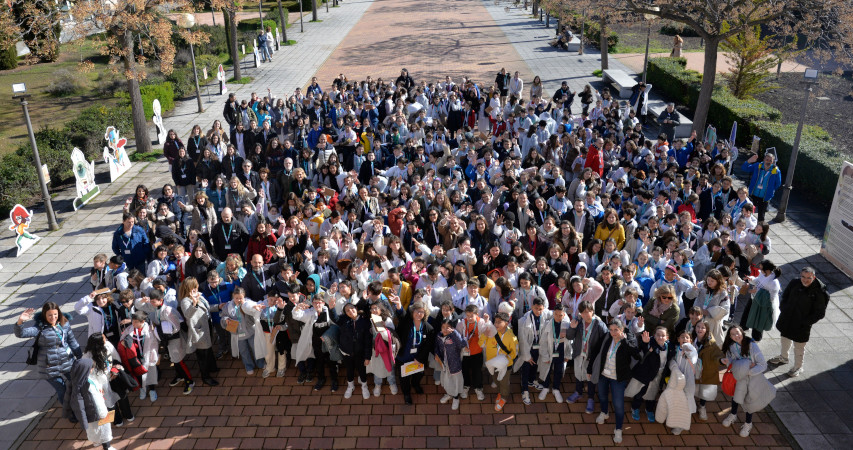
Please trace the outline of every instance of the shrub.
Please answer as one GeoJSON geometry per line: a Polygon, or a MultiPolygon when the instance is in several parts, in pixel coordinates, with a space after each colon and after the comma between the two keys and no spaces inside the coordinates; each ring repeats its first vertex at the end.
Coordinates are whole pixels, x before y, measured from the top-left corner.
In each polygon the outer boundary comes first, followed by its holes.
{"type": "MultiPolygon", "coordinates": [[[[257,33],[260,28],[260,19],[256,18],[250,19],[244,19],[239,22],[237,27],[239,31],[244,31],[248,32],[257,33]]],[[[267,26],[274,30],[277,25],[277,21],[270,19],[265,19],[263,23],[265,31],[267,26]]]]}
{"type": "MultiPolygon", "coordinates": [[[[596,48],[600,48],[600,38],[601,36],[599,23],[588,21],[585,26],[584,33],[584,37],[589,44],[596,48]]],[[[607,39],[608,45],[608,51],[613,52],[619,41],[618,35],[608,28],[608,35],[607,39]]]]}
{"type": "Polygon", "coordinates": [[[81,149],[89,160],[101,158],[104,145],[104,134],[108,126],[114,126],[123,134],[132,132],[132,123],[130,105],[120,105],[115,107],[103,106],[92,106],[81,111],[77,117],[65,125],[72,147],[77,147],[81,149]]]}
{"type": "MultiPolygon", "coordinates": [[[[153,100],[157,99],[160,101],[162,112],[170,111],[175,108],[174,100],[175,94],[172,82],[166,81],[161,83],[144,84],[140,89],[145,117],[149,121],[153,116],[153,100]]],[[[116,96],[129,101],[129,94],[125,92],[119,92],[116,96]]],[[[194,90],[194,79],[190,68],[189,77],[194,90]]]]}
{"type": "Polygon", "coordinates": [[[661,27],[659,31],[660,34],[671,36],[679,35],[682,37],[700,37],[693,28],[674,22],[665,22],[661,27]]]}
{"type": "Polygon", "coordinates": [[[181,67],[179,68],[175,68],[171,74],[165,78],[168,82],[172,83],[174,95],[174,98],[181,99],[189,97],[195,94],[195,85],[191,67],[181,67]]]}
{"type": "Polygon", "coordinates": [[[63,97],[73,95],[79,91],[82,87],[82,78],[80,74],[72,70],[64,69],[59,69],[52,74],[52,78],[46,90],[51,96],[58,97],[63,97]]]}
{"type": "Polygon", "coordinates": [[[17,67],[17,55],[16,46],[13,44],[8,47],[0,52],[0,70],[6,70],[13,69],[17,67]]]}
{"type": "MultiPolygon", "coordinates": [[[[228,47],[225,26],[200,25],[196,25],[194,29],[205,32],[209,37],[208,42],[200,44],[194,46],[194,50],[197,56],[205,54],[211,54],[215,55],[228,52],[228,47]]],[[[187,56],[185,61],[189,61],[189,44],[179,35],[180,28],[173,24],[172,43],[179,49],[186,49],[187,56]]]]}
{"type": "Polygon", "coordinates": [[[601,69],[597,69],[592,72],[592,74],[593,76],[601,78],[603,74],[603,72],[601,69]]]}
{"type": "Polygon", "coordinates": [[[218,56],[214,55],[202,55],[196,57],[196,65],[200,84],[207,80],[203,78],[203,68],[207,66],[208,79],[215,77],[218,66],[222,63],[222,59],[218,56]]]}
{"type": "MultiPolygon", "coordinates": [[[[69,130],[65,128],[61,130],[51,129],[45,126],[39,132],[35,133],[36,140],[39,151],[41,164],[47,164],[53,186],[58,186],[73,175],[70,155],[73,148],[70,142],[69,135],[69,130]]],[[[16,152],[19,154],[28,158],[32,164],[33,156],[31,146],[27,143],[20,146],[16,152]]]]}
{"type": "Polygon", "coordinates": [[[15,204],[31,204],[39,195],[40,188],[38,182],[37,174],[33,164],[26,158],[16,153],[10,153],[3,156],[0,160],[0,213],[8,217],[8,213],[15,204]]]}
{"type": "MultiPolygon", "coordinates": [[[[831,136],[820,127],[807,125],[803,130],[800,143],[796,170],[794,174],[794,187],[805,189],[817,195],[813,199],[828,205],[832,203],[840,169],[845,159],[843,154],[831,143],[831,136]]],[[[751,123],[749,127],[750,133],[760,137],[763,148],[775,147],[777,152],[779,165],[783,170],[783,176],[787,176],[787,172],[796,132],[797,124],[782,124],[777,121],[757,121],[751,123]]]]}

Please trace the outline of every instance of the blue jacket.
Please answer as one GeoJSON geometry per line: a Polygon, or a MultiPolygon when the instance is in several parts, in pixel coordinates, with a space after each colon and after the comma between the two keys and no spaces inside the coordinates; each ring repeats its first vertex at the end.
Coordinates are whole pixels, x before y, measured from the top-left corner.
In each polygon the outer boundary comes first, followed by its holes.
{"type": "Polygon", "coordinates": [[[150,257],[151,249],[148,237],[143,229],[139,225],[134,225],[129,239],[125,237],[122,225],[119,225],[113,236],[112,249],[115,255],[121,255],[126,263],[128,268],[139,268],[145,264],[146,260],[150,257]]]}
{"type": "Polygon", "coordinates": [[[449,335],[445,336],[440,333],[436,333],[435,350],[435,354],[441,358],[442,362],[449,371],[450,375],[458,373],[462,370],[462,360],[461,351],[466,345],[458,331],[453,330],[449,335]],[[446,343],[449,339],[450,343],[446,343]]]}
{"type": "MultiPolygon", "coordinates": [[[[775,192],[782,184],[781,170],[777,165],[773,165],[771,171],[763,197],[763,200],[768,201],[774,196],[775,192]]],[[[757,187],[758,180],[760,173],[764,168],[764,162],[757,162],[750,164],[746,161],[742,166],[742,170],[748,173],[752,174],[749,186],[749,192],[751,196],[757,187]]]]}
{"type": "Polygon", "coordinates": [[[40,312],[34,316],[35,326],[25,327],[14,323],[14,335],[19,338],[32,338],[38,336],[40,348],[38,354],[38,367],[39,373],[49,378],[53,378],[69,374],[75,359],[82,357],[82,351],[71,328],[71,318],[70,314],[64,314],[67,320],[65,324],[61,326],[58,333],[45,322],[40,312]]]}

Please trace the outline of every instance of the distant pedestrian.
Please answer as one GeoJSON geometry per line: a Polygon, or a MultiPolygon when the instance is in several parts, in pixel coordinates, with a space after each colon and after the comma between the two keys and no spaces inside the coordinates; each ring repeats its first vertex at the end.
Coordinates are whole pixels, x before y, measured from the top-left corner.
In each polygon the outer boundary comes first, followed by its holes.
{"type": "Polygon", "coordinates": [[[750,199],[756,207],[758,221],[764,221],[768,205],[775,193],[782,183],[782,178],[781,169],[775,164],[776,160],[776,154],[770,151],[766,151],[762,162],[758,162],[758,153],[752,156],[742,165],[742,170],[752,175],[749,184],[749,193],[750,199]]]}

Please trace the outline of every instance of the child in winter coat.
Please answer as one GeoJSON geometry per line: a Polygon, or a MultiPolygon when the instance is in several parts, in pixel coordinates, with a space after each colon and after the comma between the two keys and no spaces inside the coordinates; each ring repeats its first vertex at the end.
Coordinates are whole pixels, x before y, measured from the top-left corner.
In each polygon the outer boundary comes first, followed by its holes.
{"type": "Polygon", "coordinates": [[[148,315],[143,311],[134,311],[131,324],[123,333],[119,345],[118,351],[122,358],[122,364],[138,379],[140,387],[140,399],[144,399],[147,393],[152,403],[157,400],[156,384],[158,380],[157,363],[159,356],[158,350],[160,342],[157,334],[148,322],[148,315]]]}
{"type": "Polygon", "coordinates": [[[459,398],[463,389],[464,379],[462,373],[462,350],[466,345],[459,333],[455,330],[457,323],[456,318],[442,319],[440,335],[436,336],[435,349],[435,358],[442,368],[441,373],[441,384],[446,393],[440,400],[443,405],[452,399],[452,410],[459,410],[459,398]]]}
{"type": "Polygon", "coordinates": [[[669,364],[670,373],[669,382],[658,402],[656,410],[656,419],[659,423],[663,423],[672,428],[673,434],[678,435],[685,430],[689,430],[692,416],[696,409],[694,397],[695,389],[695,367],[698,360],[696,349],[691,344],[691,335],[684,330],[678,337],[678,344],[675,357],[669,364]]]}
{"type": "Polygon", "coordinates": [[[237,351],[248,375],[253,375],[256,367],[262,369],[266,366],[263,358],[266,353],[266,343],[258,319],[260,312],[265,306],[245,298],[247,292],[241,287],[236,287],[233,292],[231,301],[221,306],[220,314],[222,326],[231,333],[231,341],[232,355],[237,351]]]}
{"type": "Polygon", "coordinates": [[[387,378],[391,394],[396,395],[398,391],[394,370],[397,352],[399,351],[400,345],[395,333],[395,327],[387,309],[381,302],[376,302],[370,305],[370,314],[373,348],[367,368],[367,372],[373,374],[375,386],[373,392],[374,397],[381,395],[382,382],[387,378]]]}
{"type": "Polygon", "coordinates": [[[88,295],[83,297],[76,303],[74,308],[77,313],[87,317],[88,323],[88,336],[99,332],[104,334],[113,345],[118,344],[120,334],[119,327],[118,307],[114,304],[113,299],[111,294],[107,292],[99,294],[93,292],[88,295]]]}
{"type": "Polygon", "coordinates": [[[176,373],[169,386],[175,386],[184,382],[184,395],[191,393],[194,385],[189,369],[183,360],[186,355],[185,338],[180,329],[180,324],[183,320],[177,309],[164,304],[163,293],[157,289],[152,289],[148,296],[135,300],[135,308],[148,314],[150,322],[160,341],[166,344],[170,360],[174,365],[176,373]]]}
{"type": "Polygon", "coordinates": [[[719,383],[720,360],[724,356],[711,333],[711,325],[707,319],[696,324],[693,331],[692,340],[698,353],[698,361],[696,365],[696,396],[699,400],[699,419],[703,421],[707,420],[706,402],[716,400],[719,383]]]}
{"type": "Polygon", "coordinates": [[[295,354],[302,382],[307,381],[316,367],[317,381],[313,390],[318,391],[325,385],[326,379],[325,369],[328,364],[332,381],[331,386],[334,393],[337,389],[337,375],[335,363],[331,361],[329,353],[325,351],[321,337],[333,325],[333,317],[325,302],[325,293],[314,296],[310,306],[306,303],[301,303],[292,310],[292,318],[305,324],[301,332],[295,354]]]}
{"type": "Polygon", "coordinates": [[[499,393],[496,399],[495,410],[501,412],[510,395],[509,377],[507,372],[518,354],[518,341],[513,331],[509,328],[510,320],[509,312],[502,310],[495,317],[494,325],[487,323],[486,336],[484,347],[486,368],[492,376],[492,387],[499,387],[499,393]]]}
{"type": "Polygon", "coordinates": [[[485,343],[485,335],[486,325],[489,321],[488,313],[482,318],[478,317],[479,308],[475,304],[470,304],[465,307],[464,316],[457,323],[456,329],[463,338],[462,360],[463,388],[461,398],[467,398],[470,387],[474,388],[478,401],[484,401],[482,369],[483,365],[483,347],[485,343]]]}
{"type": "Polygon", "coordinates": [[[362,395],[364,399],[368,399],[370,395],[367,385],[366,372],[366,367],[369,363],[372,349],[371,336],[371,320],[361,315],[355,305],[351,303],[346,303],[343,309],[343,313],[337,318],[337,325],[340,330],[339,347],[343,357],[343,365],[345,366],[348,385],[344,395],[346,399],[351,398],[355,388],[354,384],[356,371],[358,372],[362,395]]]}
{"type": "Polygon", "coordinates": [[[112,437],[111,422],[99,424],[100,420],[106,418],[109,412],[106,403],[103,387],[99,382],[93,370],[94,364],[93,360],[89,358],[83,358],[74,362],[71,371],[64,403],[64,416],[73,422],[78,423],[86,431],[87,439],[95,445],[101,445],[104,450],[115,450],[111,445],[112,437]]]}

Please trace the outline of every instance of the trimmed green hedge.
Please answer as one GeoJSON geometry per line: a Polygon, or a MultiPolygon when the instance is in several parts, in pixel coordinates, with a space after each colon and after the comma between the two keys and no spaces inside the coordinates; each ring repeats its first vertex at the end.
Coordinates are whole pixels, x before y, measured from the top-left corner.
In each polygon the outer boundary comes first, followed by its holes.
{"type": "MultiPolygon", "coordinates": [[[[709,109],[707,123],[716,125],[719,130],[728,130],[733,121],[738,121],[740,131],[737,141],[740,146],[749,147],[753,135],[761,137],[761,148],[776,147],[780,167],[786,172],[793,145],[797,124],[782,124],[780,111],[758,100],[738,100],[723,86],[717,86],[714,91],[709,109]]],[[[794,182],[795,188],[803,188],[817,195],[818,200],[826,204],[832,201],[840,168],[844,158],[831,142],[831,136],[822,128],[815,126],[806,126],[803,131],[794,182]]],[[[693,112],[697,102],[703,76],[695,71],[685,69],[686,63],[685,58],[651,58],[649,62],[647,79],[653,84],[653,89],[669,99],[686,106],[693,112]]]]}
{"type": "MultiPolygon", "coordinates": [[[[845,159],[843,154],[831,143],[831,136],[822,127],[807,125],[804,129],[801,137],[794,181],[794,189],[804,189],[817,195],[819,200],[827,205],[831,204],[835,191],[839,172],[845,159]]],[[[775,147],[779,160],[779,164],[783,169],[783,175],[787,174],[787,170],[796,134],[797,123],[784,124],[774,121],[756,121],[749,124],[749,136],[755,135],[761,137],[761,148],[775,147]]]]}
{"type": "MultiPolygon", "coordinates": [[[[153,116],[153,99],[159,99],[163,113],[174,109],[175,89],[170,81],[166,81],[161,83],[149,84],[140,86],[140,91],[142,99],[143,107],[146,120],[151,120],[153,116]]],[[[125,92],[118,92],[115,96],[129,101],[129,94],[125,92]]],[[[189,71],[190,85],[191,83],[194,91],[194,80],[191,67],[189,71]]]]}

